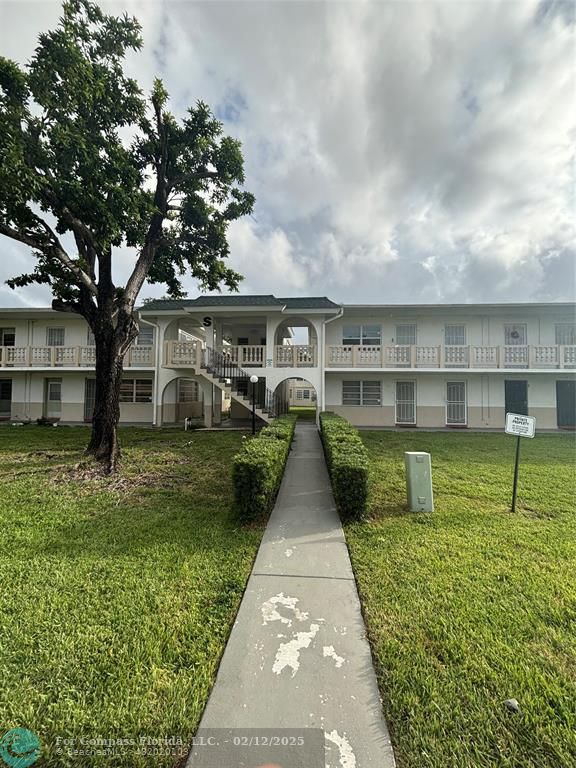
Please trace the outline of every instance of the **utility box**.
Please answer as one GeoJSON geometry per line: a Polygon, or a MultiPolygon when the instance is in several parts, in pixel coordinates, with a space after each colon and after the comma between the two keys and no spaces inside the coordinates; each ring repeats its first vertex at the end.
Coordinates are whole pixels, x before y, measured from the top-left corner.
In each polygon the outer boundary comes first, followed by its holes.
{"type": "Polygon", "coordinates": [[[421,452],[405,452],[405,461],[406,477],[408,500],[408,507],[410,511],[415,512],[419,511],[430,512],[434,511],[431,468],[431,457],[429,453],[421,452]]]}

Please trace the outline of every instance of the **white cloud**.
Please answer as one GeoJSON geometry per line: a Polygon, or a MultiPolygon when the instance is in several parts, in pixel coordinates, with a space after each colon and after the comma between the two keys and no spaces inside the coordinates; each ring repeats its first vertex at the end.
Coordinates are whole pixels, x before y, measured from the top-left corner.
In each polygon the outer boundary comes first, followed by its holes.
{"type": "MultiPolygon", "coordinates": [[[[576,133],[574,26],[560,4],[510,1],[400,3],[396,2],[301,3],[225,2],[127,2],[106,4],[106,9],[136,14],[143,24],[145,51],[130,58],[129,68],[148,89],[155,74],[163,75],[178,114],[201,97],[224,118],[227,131],[243,140],[248,188],[258,196],[254,217],[234,224],[230,232],[231,265],[246,275],[243,292],[326,294],[344,301],[400,301],[568,299],[575,297],[574,144],[576,133]]],[[[25,59],[31,55],[36,34],[58,17],[59,9],[51,2],[19,5],[0,1],[4,19],[1,51],[25,59]]],[[[3,257],[0,277],[10,276],[3,257]]]]}

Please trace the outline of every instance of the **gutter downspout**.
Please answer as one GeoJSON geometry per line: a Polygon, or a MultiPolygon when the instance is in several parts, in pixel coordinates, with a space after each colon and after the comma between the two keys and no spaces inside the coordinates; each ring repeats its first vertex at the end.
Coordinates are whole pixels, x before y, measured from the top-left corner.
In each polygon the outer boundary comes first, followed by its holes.
{"type": "Polygon", "coordinates": [[[142,317],[141,311],[139,311],[138,316],[139,322],[143,322],[143,323],[153,327],[156,331],[155,336],[156,343],[155,356],[155,372],[153,386],[153,417],[152,424],[155,428],[157,425],[157,406],[156,399],[157,401],[159,370],[160,366],[159,361],[159,357],[161,344],[160,337],[160,328],[158,324],[147,320],[142,317]]]}
{"type": "MultiPolygon", "coordinates": [[[[321,350],[322,352],[321,375],[321,412],[325,410],[326,405],[325,388],[325,326],[330,323],[342,317],[344,312],[344,307],[340,306],[338,313],[334,316],[323,321],[322,328],[322,346],[321,350]]],[[[318,418],[317,418],[317,424],[319,427],[318,418]]]]}

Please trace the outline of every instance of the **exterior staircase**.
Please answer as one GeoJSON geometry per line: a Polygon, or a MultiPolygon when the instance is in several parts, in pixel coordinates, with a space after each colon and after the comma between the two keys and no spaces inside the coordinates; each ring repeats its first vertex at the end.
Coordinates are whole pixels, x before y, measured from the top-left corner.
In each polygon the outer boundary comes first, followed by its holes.
{"type": "Polygon", "coordinates": [[[250,373],[236,365],[225,352],[220,352],[207,347],[202,350],[202,360],[197,372],[232,398],[243,405],[250,411],[252,410],[252,400],[250,396],[254,387],[254,411],[256,416],[269,425],[274,419],[287,411],[287,404],[273,392],[260,384],[252,385],[250,381],[250,373]]]}

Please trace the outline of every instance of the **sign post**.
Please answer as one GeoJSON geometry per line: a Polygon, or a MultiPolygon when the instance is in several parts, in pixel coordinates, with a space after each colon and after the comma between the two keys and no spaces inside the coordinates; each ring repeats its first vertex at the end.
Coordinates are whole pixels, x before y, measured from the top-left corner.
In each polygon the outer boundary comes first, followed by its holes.
{"type": "Polygon", "coordinates": [[[515,513],[520,451],[520,441],[521,437],[526,437],[533,438],[535,435],[535,428],[536,418],[524,415],[511,413],[507,413],[506,418],[505,433],[512,434],[517,436],[512,500],[511,511],[515,513]]]}

